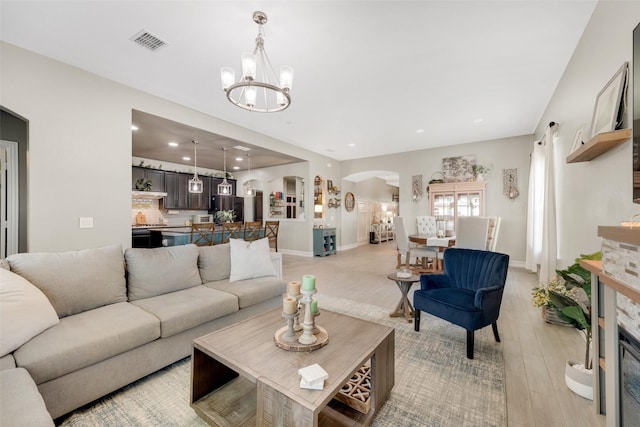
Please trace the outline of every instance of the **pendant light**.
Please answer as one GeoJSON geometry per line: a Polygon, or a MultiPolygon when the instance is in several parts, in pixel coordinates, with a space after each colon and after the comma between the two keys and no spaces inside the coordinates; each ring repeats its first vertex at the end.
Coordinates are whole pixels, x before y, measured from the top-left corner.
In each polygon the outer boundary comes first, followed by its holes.
{"type": "Polygon", "coordinates": [[[247,154],[248,162],[248,178],[247,183],[245,187],[244,194],[245,197],[255,197],[255,188],[252,186],[251,181],[251,171],[250,154],[247,154]]]}
{"type": "Polygon", "coordinates": [[[199,178],[197,174],[197,146],[198,142],[196,140],[192,140],[194,147],[194,177],[188,181],[188,189],[189,193],[203,193],[203,182],[199,178]]]}
{"type": "Polygon", "coordinates": [[[228,183],[227,179],[226,162],[226,153],[227,149],[226,148],[222,148],[224,157],[224,178],[222,183],[218,184],[217,189],[218,196],[219,195],[231,195],[232,191],[232,185],[228,183]]]}

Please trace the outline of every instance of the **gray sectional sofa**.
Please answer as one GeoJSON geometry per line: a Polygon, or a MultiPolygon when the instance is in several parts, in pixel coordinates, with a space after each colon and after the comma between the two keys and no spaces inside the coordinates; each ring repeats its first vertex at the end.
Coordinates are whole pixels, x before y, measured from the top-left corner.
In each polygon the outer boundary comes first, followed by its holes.
{"type": "MultiPolygon", "coordinates": [[[[3,270],[2,282],[25,279],[43,293],[55,311],[54,325],[37,334],[0,359],[0,386],[3,398],[0,403],[0,425],[43,425],[36,410],[39,398],[54,419],[185,357],[190,356],[192,339],[280,305],[286,286],[281,274],[282,262],[280,253],[246,252],[246,246],[225,244],[205,247],[190,245],[153,249],[128,249],[123,253],[121,246],[115,246],[60,253],[31,253],[11,255],[7,259],[11,271],[3,270]],[[24,391],[35,400],[28,414],[16,407],[15,399],[3,399],[13,389],[24,391]],[[32,424],[13,417],[36,417],[32,424]]],[[[28,316],[33,317],[48,310],[37,309],[28,316]]],[[[12,321],[3,317],[2,322],[12,321]]]]}

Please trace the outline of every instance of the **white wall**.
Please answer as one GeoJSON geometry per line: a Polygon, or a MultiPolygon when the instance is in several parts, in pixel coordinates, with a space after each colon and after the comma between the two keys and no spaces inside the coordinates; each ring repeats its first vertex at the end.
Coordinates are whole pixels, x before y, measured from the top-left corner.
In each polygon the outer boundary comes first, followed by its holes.
{"type": "MultiPolygon", "coordinates": [[[[399,211],[400,215],[409,218],[429,214],[429,202],[425,190],[423,197],[417,202],[411,202],[411,176],[423,174],[423,191],[434,173],[441,170],[442,159],[446,157],[468,155],[475,155],[477,163],[493,165],[493,171],[484,178],[487,182],[485,215],[502,217],[502,223],[497,246],[497,251],[509,254],[512,262],[525,262],[526,211],[529,164],[529,155],[531,150],[532,136],[521,136],[491,141],[485,141],[389,155],[342,162],[342,169],[344,176],[369,170],[383,170],[398,171],[400,179],[400,194],[399,211]],[[520,196],[512,201],[502,194],[502,169],[518,168],[520,196]]],[[[355,241],[356,230],[352,223],[343,225],[342,234],[350,236],[348,241],[355,241]]],[[[354,193],[357,201],[359,195],[354,193]]]]}
{"type": "MultiPolygon", "coordinates": [[[[187,125],[288,154],[308,161],[310,174],[319,173],[339,183],[340,175],[339,165],[327,166],[332,160],[165,100],[97,76],[0,41],[0,104],[29,120],[28,187],[28,251],[59,251],[118,244],[129,247],[131,243],[130,219],[131,211],[131,110],[135,109],[183,123],[187,125]],[[94,227],[90,229],[79,229],[79,217],[94,217],[94,227]]],[[[296,236],[296,246],[312,252],[311,230],[296,236]]]]}
{"type": "MultiPolygon", "coordinates": [[[[578,127],[585,122],[589,128],[597,95],[625,60],[632,64],[632,31],[640,21],[640,2],[622,1],[601,1],[597,5],[587,28],[581,39],[565,72],[535,132],[539,138],[544,132],[545,126],[551,121],[559,122],[558,135],[555,147],[556,184],[559,248],[558,268],[568,266],[581,253],[590,253],[601,249],[601,240],[597,235],[597,225],[618,225],[640,211],[640,205],[632,203],[632,145],[631,140],[589,162],[569,164],[565,162],[578,127]]],[[[624,127],[631,127],[631,106],[624,127]]],[[[631,103],[633,91],[629,88],[629,103],[631,103]]]]}

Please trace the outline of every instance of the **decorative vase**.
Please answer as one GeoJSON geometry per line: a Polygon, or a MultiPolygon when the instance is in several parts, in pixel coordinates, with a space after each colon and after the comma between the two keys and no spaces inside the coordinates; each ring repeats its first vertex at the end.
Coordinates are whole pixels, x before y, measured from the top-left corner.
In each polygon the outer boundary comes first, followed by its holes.
{"type": "Polygon", "coordinates": [[[484,177],[482,173],[478,173],[476,176],[476,181],[480,182],[484,181],[484,177]]]}
{"type": "Polygon", "coordinates": [[[593,370],[584,369],[584,366],[574,361],[567,361],[565,369],[565,380],[567,387],[580,396],[593,401],[593,370]]]}

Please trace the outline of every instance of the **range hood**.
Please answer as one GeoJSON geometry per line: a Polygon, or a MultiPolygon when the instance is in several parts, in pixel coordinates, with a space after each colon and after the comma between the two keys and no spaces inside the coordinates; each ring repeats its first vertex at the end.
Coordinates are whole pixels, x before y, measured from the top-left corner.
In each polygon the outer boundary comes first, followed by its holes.
{"type": "Polygon", "coordinates": [[[167,196],[166,192],[143,191],[138,191],[134,190],[132,192],[132,199],[140,199],[157,200],[167,196]]]}

